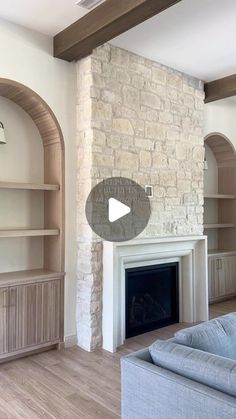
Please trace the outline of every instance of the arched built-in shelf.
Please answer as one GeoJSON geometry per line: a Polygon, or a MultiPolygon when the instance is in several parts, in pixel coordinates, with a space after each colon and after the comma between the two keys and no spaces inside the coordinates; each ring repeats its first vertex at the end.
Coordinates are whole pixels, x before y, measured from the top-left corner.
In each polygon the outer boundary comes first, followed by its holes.
{"type": "MultiPolygon", "coordinates": [[[[208,191],[210,190],[205,191],[204,198],[204,228],[207,230],[218,230],[215,234],[214,242],[217,242],[215,251],[230,250],[228,251],[236,250],[236,152],[234,146],[228,138],[222,134],[218,133],[210,133],[205,139],[205,143],[210,149],[214,156],[217,168],[217,175],[216,184],[218,184],[218,190],[208,191]],[[215,216],[217,213],[217,219],[211,220],[211,212],[215,216]]],[[[205,172],[205,181],[207,176],[213,176],[207,169],[205,172]]],[[[211,242],[211,238],[209,234],[209,242],[211,242]]]]}
{"type": "Polygon", "coordinates": [[[58,122],[52,110],[42,98],[35,92],[29,88],[15,81],[3,78],[0,78],[0,96],[8,99],[20,106],[31,118],[37,127],[41,137],[44,149],[44,180],[45,184],[25,184],[13,182],[0,181],[0,189],[3,188],[29,190],[39,190],[52,191],[52,195],[46,195],[44,213],[46,229],[50,229],[51,225],[61,231],[57,237],[51,237],[45,238],[44,247],[44,264],[46,269],[60,272],[64,270],[64,141],[62,132],[58,122]]]}
{"type": "MultiPolygon", "coordinates": [[[[32,228],[21,229],[12,227],[4,230],[0,230],[0,240],[28,240],[29,236],[35,240],[43,240],[44,265],[39,269],[29,269],[24,271],[0,272],[0,305],[3,320],[0,319],[0,361],[24,354],[33,350],[44,349],[58,344],[63,341],[64,335],[63,325],[64,321],[64,142],[62,132],[56,117],[48,105],[38,94],[22,84],[12,80],[0,78],[0,95],[15,103],[29,115],[38,129],[42,141],[44,153],[44,183],[21,183],[11,179],[0,180],[0,190],[7,189],[15,190],[37,191],[44,194],[44,228],[32,228]]],[[[11,223],[14,227],[14,219],[11,223]]]]}

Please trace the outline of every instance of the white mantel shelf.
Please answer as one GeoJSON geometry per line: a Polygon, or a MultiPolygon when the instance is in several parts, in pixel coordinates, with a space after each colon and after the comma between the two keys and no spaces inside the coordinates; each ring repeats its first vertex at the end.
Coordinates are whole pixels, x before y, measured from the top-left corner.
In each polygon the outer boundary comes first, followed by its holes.
{"type": "Polygon", "coordinates": [[[117,247],[132,246],[146,244],[164,243],[177,242],[183,242],[191,240],[206,240],[208,236],[204,235],[196,235],[192,236],[187,235],[183,236],[166,236],[162,237],[140,238],[124,242],[112,242],[104,241],[105,246],[110,246],[115,248],[117,247]]]}
{"type": "Polygon", "coordinates": [[[189,323],[208,320],[208,289],[207,266],[207,236],[202,235],[200,236],[192,235],[194,236],[168,236],[157,238],[140,238],[125,242],[116,243],[104,241],[103,244],[103,348],[111,352],[115,352],[119,346],[123,345],[125,338],[125,269],[132,267],[147,266],[175,261],[179,262],[180,276],[179,298],[180,300],[180,321],[189,323]]]}

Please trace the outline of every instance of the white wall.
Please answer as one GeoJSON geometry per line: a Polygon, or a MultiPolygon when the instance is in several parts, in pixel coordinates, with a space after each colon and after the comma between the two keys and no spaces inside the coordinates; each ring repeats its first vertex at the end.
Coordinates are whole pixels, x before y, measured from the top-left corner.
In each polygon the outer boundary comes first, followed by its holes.
{"type": "Polygon", "coordinates": [[[205,128],[204,130],[206,135],[212,132],[218,132],[224,134],[233,144],[236,148],[236,97],[232,97],[210,103],[205,105],[205,128]]]}
{"type": "Polygon", "coordinates": [[[75,98],[76,86],[75,65],[53,58],[53,54],[52,39],[48,37],[32,31],[27,30],[19,26],[0,20],[0,33],[1,45],[0,68],[0,77],[12,79],[24,84],[38,93],[49,105],[57,117],[63,133],[65,141],[66,169],[66,264],[65,315],[65,335],[70,336],[76,334],[75,320],[76,278],[76,173],[75,113],[75,98]]]}

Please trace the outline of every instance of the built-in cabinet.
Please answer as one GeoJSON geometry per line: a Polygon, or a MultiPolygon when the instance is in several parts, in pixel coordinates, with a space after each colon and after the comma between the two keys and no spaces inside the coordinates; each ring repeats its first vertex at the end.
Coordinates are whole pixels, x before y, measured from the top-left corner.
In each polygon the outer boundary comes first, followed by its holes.
{"type": "Polygon", "coordinates": [[[43,282],[31,283],[24,285],[19,285],[0,288],[1,308],[2,317],[1,320],[1,330],[3,333],[3,338],[0,349],[0,358],[4,355],[10,355],[20,353],[28,348],[32,349],[41,347],[49,343],[51,344],[60,342],[61,284],[61,278],[56,279],[48,279],[43,282]]]}
{"type": "Polygon", "coordinates": [[[209,291],[209,301],[214,302],[236,295],[236,255],[221,254],[220,253],[215,255],[209,255],[208,260],[209,291]]]}
{"type": "Polygon", "coordinates": [[[209,302],[211,303],[236,296],[236,156],[234,148],[227,138],[218,134],[212,134],[205,139],[205,144],[209,147],[215,160],[216,170],[205,170],[204,222],[204,231],[208,238],[208,267],[209,289],[209,302]],[[215,179],[207,179],[215,175],[215,179]],[[213,190],[209,190],[209,185],[213,188],[213,190]]]}
{"type": "MultiPolygon", "coordinates": [[[[17,191],[17,195],[25,191],[30,194],[43,194],[43,213],[40,219],[44,219],[43,229],[36,226],[21,228],[16,228],[12,219],[12,227],[0,229],[0,240],[16,240],[20,247],[20,240],[39,240],[43,247],[38,260],[44,260],[40,269],[17,270],[2,272],[0,267],[0,362],[37,350],[53,347],[64,341],[64,331],[63,327],[64,321],[64,162],[63,139],[57,120],[48,106],[37,94],[26,87],[10,80],[0,79],[0,94],[16,103],[29,114],[37,126],[43,143],[44,161],[44,182],[24,183],[19,178],[17,183],[14,179],[0,180],[0,193],[6,190],[17,191]]],[[[32,213],[32,207],[27,208],[28,214],[32,213]]],[[[8,255],[9,261],[12,255],[8,255]]]]}

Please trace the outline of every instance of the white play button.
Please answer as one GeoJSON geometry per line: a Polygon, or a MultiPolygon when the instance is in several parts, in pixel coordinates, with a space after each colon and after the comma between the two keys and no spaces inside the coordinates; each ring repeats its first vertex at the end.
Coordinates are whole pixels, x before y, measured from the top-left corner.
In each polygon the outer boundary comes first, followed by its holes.
{"type": "Polygon", "coordinates": [[[109,220],[110,222],[114,222],[118,220],[131,212],[131,211],[130,207],[117,200],[114,198],[110,198],[108,202],[108,210],[109,220]]]}
{"type": "Polygon", "coordinates": [[[151,213],[151,208],[150,201],[146,193],[145,189],[132,180],[127,178],[119,177],[114,177],[105,179],[94,187],[91,191],[87,199],[85,208],[87,220],[94,233],[104,240],[117,243],[131,240],[138,236],[146,227],[149,221],[151,213]]]}

